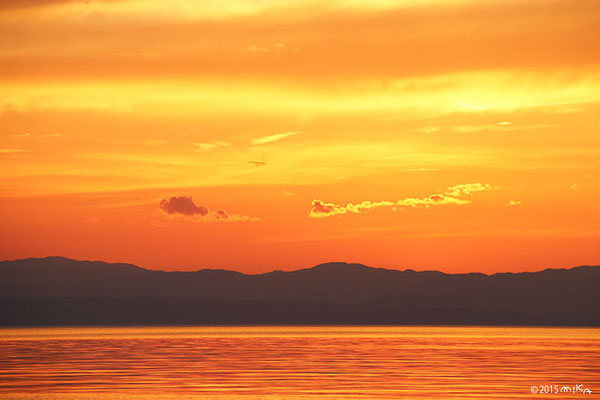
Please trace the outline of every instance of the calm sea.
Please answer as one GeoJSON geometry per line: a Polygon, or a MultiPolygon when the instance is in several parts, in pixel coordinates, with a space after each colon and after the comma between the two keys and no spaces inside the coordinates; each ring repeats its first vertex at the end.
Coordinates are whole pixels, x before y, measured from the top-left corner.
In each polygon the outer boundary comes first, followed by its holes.
{"type": "Polygon", "coordinates": [[[0,329],[0,398],[19,399],[266,399],[399,399],[403,398],[432,399],[465,398],[531,399],[600,398],[600,328],[434,327],[282,327],[105,327],[0,329]],[[570,394],[565,387],[576,391],[570,394]]]}

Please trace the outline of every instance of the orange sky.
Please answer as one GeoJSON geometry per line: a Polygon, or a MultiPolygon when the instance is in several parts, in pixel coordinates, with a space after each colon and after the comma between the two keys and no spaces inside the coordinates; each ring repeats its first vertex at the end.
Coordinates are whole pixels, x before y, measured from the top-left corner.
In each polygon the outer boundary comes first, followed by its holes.
{"type": "Polygon", "coordinates": [[[384,0],[276,1],[272,0],[158,1],[147,0],[77,1],[59,0],[3,0],[0,11],[0,259],[61,255],[73,258],[131,262],[144,267],[181,270],[215,267],[251,272],[307,267],[325,261],[346,261],[378,266],[464,272],[519,271],[600,263],[600,3],[595,0],[564,1],[384,0]]]}

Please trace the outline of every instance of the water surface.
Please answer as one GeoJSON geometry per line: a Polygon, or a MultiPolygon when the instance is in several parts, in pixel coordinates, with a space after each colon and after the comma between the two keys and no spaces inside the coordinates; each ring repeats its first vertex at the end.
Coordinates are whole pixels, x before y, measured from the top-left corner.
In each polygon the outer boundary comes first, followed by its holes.
{"type": "Polygon", "coordinates": [[[121,327],[107,328],[83,327],[79,328],[50,328],[0,329],[0,398],[5,399],[263,399],[307,399],[492,398],[506,399],[511,398],[600,398],[600,328],[428,327],[121,327]],[[592,390],[593,394],[573,393],[531,394],[531,386],[541,390],[555,385],[559,387],[578,385],[592,390]]]}

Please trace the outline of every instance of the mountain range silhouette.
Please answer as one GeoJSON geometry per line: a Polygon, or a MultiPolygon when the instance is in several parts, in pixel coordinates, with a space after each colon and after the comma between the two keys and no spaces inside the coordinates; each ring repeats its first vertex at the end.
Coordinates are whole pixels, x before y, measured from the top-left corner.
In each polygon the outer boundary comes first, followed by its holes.
{"type": "Polygon", "coordinates": [[[484,274],[480,273],[450,274],[434,271],[395,270],[336,262],[294,271],[280,271],[251,275],[226,270],[208,269],[186,272],[149,270],[129,264],[81,261],[60,257],[46,257],[0,262],[0,324],[6,326],[33,325],[128,325],[245,324],[351,324],[374,325],[382,324],[489,325],[535,325],[600,326],[600,266],[584,266],[567,269],[551,269],[535,272],[484,274]]]}

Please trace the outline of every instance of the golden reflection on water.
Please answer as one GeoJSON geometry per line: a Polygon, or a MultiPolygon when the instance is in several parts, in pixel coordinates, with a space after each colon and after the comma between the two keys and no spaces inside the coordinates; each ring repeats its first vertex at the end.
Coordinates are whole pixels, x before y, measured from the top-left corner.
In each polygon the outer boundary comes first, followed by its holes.
{"type": "Polygon", "coordinates": [[[0,398],[35,399],[294,399],[499,398],[600,398],[600,328],[438,327],[302,327],[274,326],[267,327],[92,327],[0,329],[0,398]],[[531,385],[570,385],[581,384],[593,391],[593,395],[565,394],[531,395],[531,385]]]}

